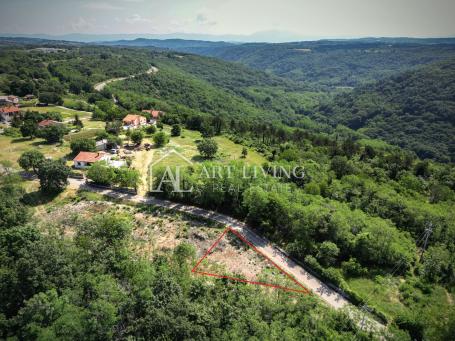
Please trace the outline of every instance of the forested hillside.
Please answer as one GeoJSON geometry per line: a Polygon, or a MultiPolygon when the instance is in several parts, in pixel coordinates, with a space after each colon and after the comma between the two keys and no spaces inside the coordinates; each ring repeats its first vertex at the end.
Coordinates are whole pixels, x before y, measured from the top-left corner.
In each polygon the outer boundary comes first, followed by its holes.
{"type": "Polygon", "coordinates": [[[455,54],[455,45],[449,42],[440,45],[434,44],[421,44],[417,41],[409,43],[390,41],[348,40],[346,41],[325,41],[272,44],[247,44],[206,49],[201,49],[198,53],[212,56],[229,61],[234,61],[287,78],[298,81],[312,82],[329,87],[352,87],[370,81],[419,65],[445,59],[455,54]]]}
{"type": "Polygon", "coordinates": [[[446,162],[455,162],[455,59],[446,62],[442,62],[423,67],[417,70],[408,71],[374,83],[357,88],[353,92],[336,96],[332,103],[320,105],[321,113],[330,120],[333,125],[342,124],[362,132],[372,137],[383,139],[389,142],[414,151],[422,158],[431,158],[446,162]]]}
{"type": "MultiPolygon", "coordinates": [[[[99,339],[268,339],[350,339],[369,339],[374,337],[359,330],[345,314],[332,313],[312,300],[294,301],[292,297],[268,296],[244,285],[220,280],[209,282],[193,278],[188,270],[195,257],[191,250],[176,248],[161,256],[143,260],[129,248],[134,221],[144,208],[113,209],[110,213],[69,219],[70,232],[42,222],[35,213],[49,212],[83,200],[87,193],[66,190],[62,179],[60,196],[50,196],[45,187],[60,179],[48,176],[55,170],[66,179],[70,171],[59,158],[69,161],[82,148],[95,148],[95,139],[110,139],[117,144],[136,142],[128,156],[133,171],[148,175],[154,156],[174,150],[180,153],[191,149],[192,166],[180,169],[182,182],[195,191],[177,193],[169,183],[165,184],[162,195],[172,201],[188,203],[244,219],[253,229],[330,283],[344,290],[358,307],[365,305],[388,326],[385,340],[447,340],[453,334],[455,317],[453,298],[455,291],[455,169],[452,164],[420,159],[409,151],[363,134],[390,139],[378,128],[376,136],[369,130],[376,127],[415,138],[406,147],[422,146],[430,151],[451,152],[447,122],[453,123],[453,62],[444,62],[398,75],[335,97],[318,85],[296,81],[216,59],[174,52],[145,49],[86,46],[56,46],[59,50],[41,50],[29,45],[9,46],[0,50],[0,92],[13,95],[35,94],[38,98],[31,101],[21,98],[22,109],[44,110],[47,116],[38,112],[25,113],[3,128],[2,143],[9,152],[22,145],[25,152],[32,150],[32,156],[3,154],[0,183],[0,334],[2,338],[13,336],[24,339],[86,338],[99,339]],[[84,110],[84,121],[77,120],[73,110],[63,111],[73,132],[64,131],[58,140],[42,140],[33,128],[44,118],[64,119],[54,113],[62,104],[84,110]],[[129,113],[147,115],[142,109],[164,110],[156,125],[124,129],[121,120],[129,113]],[[36,171],[40,183],[16,178],[16,160],[25,171],[36,171]],[[136,76],[113,82],[98,92],[94,88],[96,82],[131,75],[136,76]],[[405,123],[415,123],[423,139],[414,130],[409,135],[405,123]],[[221,177],[199,177],[203,167],[221,177]],[[274,172],[278,168],[298,170],[291,174],[274,172]],[[428,122],[434,123],[437,134],[424,127],[428,122]],[[257,164],[246,163],[254,152],[257,164]],[[38,99],[50,107],[36,107],[38,99]],[[342,122],[358,130],[350,129],[337,123],[342,122]],[[422,242],[429,228],[428,243],[422,242]],[[145,73],[153,65],[157,72],[145,73]],[[259,163],[264,170],[253,171],[259,163]],[[391,118],[404,116],[397,123],[391,118]]],[[[99,163],[86,171],[89,179],[104,185],[115,185],[123,174],[99,163]]],[[[159,168],[147,182],[159,178],[159,168]]],[[[447,162],[441,155],[429,155],[447,162]]]]}

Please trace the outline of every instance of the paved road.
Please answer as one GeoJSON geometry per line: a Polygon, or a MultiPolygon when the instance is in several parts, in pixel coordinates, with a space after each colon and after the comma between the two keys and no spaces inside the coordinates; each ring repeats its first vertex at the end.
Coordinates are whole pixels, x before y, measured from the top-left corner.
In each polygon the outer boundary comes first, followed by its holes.
{"type": "MultiPolygon", "coordinates": [[[[142,75],[140,74],[136,75],[132,75],[125,77],[115,78],[104,81],[94,85],[94,89],[97,91],[101,91],[105,88],[104,87],[113,82],[121,81],[124,80],[132,78],[134,78],[139,75],[142,75]]],[[[150,69],[145,72],[145,74],[152,74],[158,72],[158,68],[157,68],[153,66],[150,69]]]]}

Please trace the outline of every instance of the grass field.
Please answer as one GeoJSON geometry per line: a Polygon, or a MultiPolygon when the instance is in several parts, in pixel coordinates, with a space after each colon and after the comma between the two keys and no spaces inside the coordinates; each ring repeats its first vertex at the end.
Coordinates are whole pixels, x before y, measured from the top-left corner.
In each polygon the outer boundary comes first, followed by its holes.
{"type": "Polygon", "coordinates": [[[37,106],[25,107],[21,109],[24,111],[34,111],[42,113],[55,112],[61,113],[63,120],[66,120],[73,119],[76,114],[79,115],[79,118],[84,121],[84,125],[85,124],[85,120],[89,120],[91,117],[91,112],[79,111],[67,108],[56,106],[50,106],[52,105],[45,107],[35,107],[37,106]]]}
{"type": "Polygon", "coordinates": [[[18,159],[22,153],[28,150],[36,149],[43,153],[47,157],[58,158],[66,156],[70,152],[69,143],[65,142],[62,144],[54,144],[50,145],[45,142],[45,140],[38,138],[31,140],[28,138],[13,138],[0,135],[0,160],[8,160],[12,162],[14,167],[19,167],[17,163],[18,159]]]}

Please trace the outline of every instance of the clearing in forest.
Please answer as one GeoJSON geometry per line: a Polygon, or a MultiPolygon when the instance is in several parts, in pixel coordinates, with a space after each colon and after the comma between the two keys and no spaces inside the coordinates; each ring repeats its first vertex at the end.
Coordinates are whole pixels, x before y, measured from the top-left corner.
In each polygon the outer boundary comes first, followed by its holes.
{"type": "Polygon", "coordinates": [[[221,278],[283,290],[308,294],[309,290],[260,251],[241,234],[228,226],[224,231],[211,246],[200,259],[192,270],[193,273],[212,277],[221,278]],[[248,259],[248,264],[244,264],[244,259],[248,259]]]}

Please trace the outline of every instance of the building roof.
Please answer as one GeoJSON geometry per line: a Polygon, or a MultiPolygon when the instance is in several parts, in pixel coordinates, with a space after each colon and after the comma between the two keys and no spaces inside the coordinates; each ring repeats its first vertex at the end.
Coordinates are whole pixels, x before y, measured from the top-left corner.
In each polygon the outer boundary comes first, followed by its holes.
{"type": "Polygon", "coordinates": [[[143,110],[144,113],[149,113],[153,118],[157,118],[164,113],[162,111],[154,110],[143,110]]]}
{"type": "Polygon", "coordinates": [[[41,127],[45,127],[55,125],[61,124],[62,123],[54,120],[46,119],[38,123],[38,126],[41,127]]]}
{"type": "Polygon", "coordinates": [[[108,143],[108,140],[107,139],[104,139],[96,141],[96,146],[103,145],[108,143]]]}
{"type": "Polygon", "coordinates": [[[142,119],[147,119],[141,115],[129,114],[123,118],[123,122],[126,123],[130,123],[136,121],[140,121],[142,119]]]}
{"type": "Polygon", "coordinates": [[[10,106],[8,107],[4,107],[0,108],[0,112],[3,113],[16,113],[20,112],[20,109],[18,107],[14,106],[10,106]]]}
{"type": "Polygon", "coordinates": [[[87,162],[87,163],[100,161],[106,153],[102,152],[88,152],[82,151],[72,160],[74,161],[83,162],[87,162]]]}

